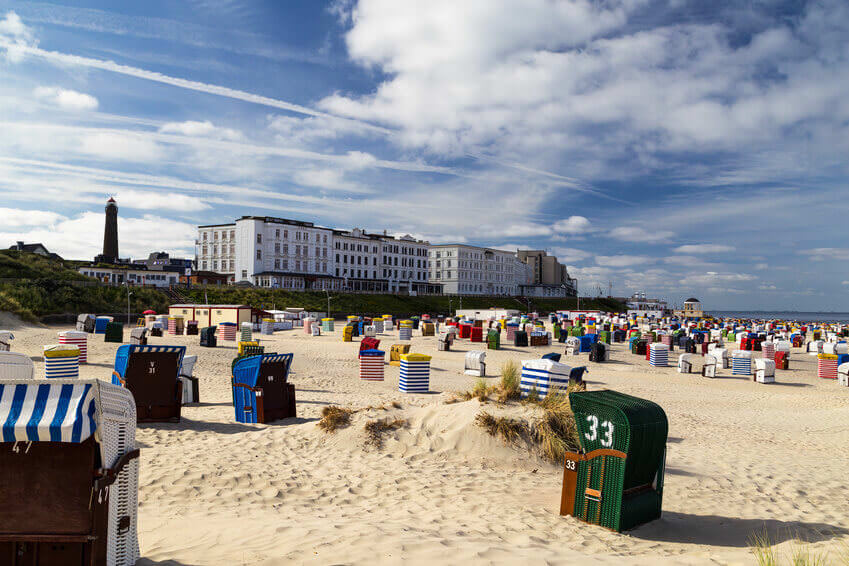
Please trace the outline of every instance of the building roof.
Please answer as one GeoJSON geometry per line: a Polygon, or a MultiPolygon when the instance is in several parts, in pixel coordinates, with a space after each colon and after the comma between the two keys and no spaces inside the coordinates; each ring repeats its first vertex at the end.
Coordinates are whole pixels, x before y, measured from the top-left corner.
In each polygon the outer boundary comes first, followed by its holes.
{"type": "Polygon", "coordinates": [[[238,305],[216,304],[173,304],[168,307],[171,308],[253,308],[249,305],[238,305]]]}
{"type": "Polygon", "coordinates": [[[686,303],[700,303],[700,301],[698,299],[694,298],[689,298],[684,301],[686,303]]]}

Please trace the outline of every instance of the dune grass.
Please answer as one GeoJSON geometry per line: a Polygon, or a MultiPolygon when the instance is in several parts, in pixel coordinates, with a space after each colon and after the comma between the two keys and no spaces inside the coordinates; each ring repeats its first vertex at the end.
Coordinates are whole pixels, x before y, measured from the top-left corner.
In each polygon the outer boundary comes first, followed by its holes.
{"type": "Polygon", "coordinates": [[[504,403],[511,400],[515,400],[520,398],[520,369],[518,364],[513,360],[509,360],[502,365],[501,373],[501,377],[496,394],[496,400],[500,403],[504,403]]]}
{"type": "Polygon", "coordinates": [[[367,435],[366,444],[374,447],[378,449],[382,447],[384,433],[406,427],[408,423],[407,419],[394,418],[396,419],[385,418],[387,419],[379,419],[367,422],[364,427],[367,435]]]}
{"type": "Polygon", "coordinates": [[[515,361],[510,360],[503,365],[501,377],[497,384],[489,385],[486,379],[479,378],[472,389],[455,393],[445,402],[448,404],[475,399],[482,403],[488,402],[492,396],[496,402],[501,404],[520,398],[520,373],[519,368],[515,361]]]}
{"type": "Polygon", "coordinates": [[[322,416],[317,425],[320,429],[326,432],[332,433],[341,428],[347,427],[350,423],[351,416],[355,411],[353,409],[336,406],[325,406],[322,410],[322,416]]]}
{"type": "Polygon", "coordinates": [[[841,543],[836,555],[823,551],[813,549],[811,543],[797,535],[790,544],[788,555],[779,555],[765,530],[760,533],[753,533],[749,538],[749,548],[759,566],[815,566],[838,565],[849,566],[849,547],[846,542],[841,543]]]}
{"type": "MultiPolygon", "coordinates": [[[[541,415],[535,419],[525,420],[506,417],[496,417],[485,411],[480,411],[474,422],[492,436],[498,436],[510,444],[524,437],[537,448],[543,458],[555,463],[561,463],[566,452],[576,451],[580,448],[577,429],[567,394],[584,388],[576,384],[570,384],[566,390],[553,389],[546,396],[541,398],[536,390],[532,390],[522,404],[541,408],[541,415]]],[[[500,391],[510,390],[506,387],[499,386],[500,391]]]]}
{"type": "Polygon", "coordinates": [[[475,416],[475,423],[482,428],[492,436],[498,436],[508,443],[515,442],[521,438],[530,436],[530,430],[528,424],[523,420],[505,417],[496,417],[486,411],[482,411],[475,416]]]}

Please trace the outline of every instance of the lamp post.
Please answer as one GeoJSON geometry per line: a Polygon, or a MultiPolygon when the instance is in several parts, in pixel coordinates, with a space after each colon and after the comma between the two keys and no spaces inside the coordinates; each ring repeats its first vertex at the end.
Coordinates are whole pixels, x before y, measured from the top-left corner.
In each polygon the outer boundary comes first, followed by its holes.
{"type": "Polygon", "coordinates": [[[130,298],[133,294],[130,290],[129,286],[127,286],[127,322],[128,328],[130,325],[130,309],[131,307],[130,302],[130,298]]]}
{"type": "Polygon", "coordinates": [[[324,289],[327,296],[327,318],[330,318],[330,304],[331,298],[328,290],[324,289]]]}

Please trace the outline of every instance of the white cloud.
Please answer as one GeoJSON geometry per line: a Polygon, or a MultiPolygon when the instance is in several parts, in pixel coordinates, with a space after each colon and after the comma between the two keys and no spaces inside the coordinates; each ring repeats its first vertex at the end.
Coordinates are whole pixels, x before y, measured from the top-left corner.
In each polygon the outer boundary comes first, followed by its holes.
{"type": "Polygon", "coordinates": [[[641,265],[647,265],[655,262],[656,259],[648,256],[636,255],[620,255],[610,256],[596,255],[595,260],[598,265],[609,267],[627,267],[641,265]]]}
{"type": "Polygon", "coordinates": [[[580,216],[571,216],[568,218],[560,220],[554,223],[552,227],[555,233],[563,233],[573,235],[586,233],[591,230],[591,223],[586,217],[580,216]]]}
{"type": "Polygon", "coordinates": [[[233,129],[217,127],[211,122],[207,120],[202,122],[198,121],[171,122],[165,124],[160,127],[159,131],[163,133],[168,133],[188,136],[207,137],[226,140],[235,141],[242,139],[242,134],[238,131],[233,129]]]}
{"type": "Polygon", "coordinates": [[[754,269],[759,271],[766,270],[770,268],[770,265],[767,263],[758,263],[754,265],[754,269]]]}
{"type": "MultiPolygon", "coordinates": [[[[73,218],[61,218],[56,222],[51,222],[38,226],[31,226],[22,232],[6,231],[0,232],[0,242],[9,241],[41,242],[51,251],[69,259],[91,259],[101,250],[104,225],[104,216],[102,212],[85,212],[73,218]]],[[[141,218],[119,215],[118,223],[119,237],[119,249],[121,257],[145,257],[152,251],[164,250],[188,257],[193,257],[194,242],[197,226],[156,215],[145,215],[141,218]]]]}
{"type": "Polygon", "coordinates": [[[46,87],[42,86],[36,88],[33,92],[35,97],[66,110],[83,111],[96,110],[99,104],[97,98],[90,95],[72,90],[55,87],[46,87]]]}
{"type": "Polygon", "coordinates": [[[709,272],[689,274],[680,280],[681,285],[686,286],[717,286],[721,283],[744,282],[752,281],[757,278],[749,274],[739,273],[726,273],[711,271],[707,271],[709,272]]]}
{"type": "Polygon", "coordinates": [[[711,265],[711,264],[700,257],[685,255],[673,255],[663,258],[664,263],[685,266],[701,266],[703,267],[711,265]]]}
{"type": "Polygon", "coordinates": [[[24,55],[25,50],[30,47],[34,47],[37,43],[29,27],[26,26],[18,15],[13,11],[9,11],[0,22],[0,53],[4,53],[7,60],[13,63],[20,62],[24,55]]]}
{"type": "Polygon", "coordinates": [[[849,248],[843,248],[823,247],[804,250],[797,252],[800,254],[809,256],[814,261],[834,260],[841,261],[849,261],[849,248]]]}
{"type": "Polygon", "coordinates": [[[0,225],[7,227],[21,227],[30,226],[53,225],[64,217],[56,213],[38,210],[25,210],[9,208],[0,208],[0,225]]]}
{"type": "Polygon", "coordinates": [[[691,254],[710,254],[731,252],[735,251],[736,248],[732,246],[712,244],[692,244],[688,245],[684,245],[677,247],[673,250],[674,253],[691,254]]]}
{"type": "Polygon", "coordinates": [[[293,177],[294,182],[300,185],[310,187],[314,187],[325,190],[336,191],[342,191],[354,193],[369,193],[373,192],[370,188],[363,187],[356,183],[345,179],[345,174],[344,170],[336,169],[314,168],[315,169],[305,169],[294,172],[293,177]]]}
{"type": "Polygon", "coordinates": [[[152,210],[170,210],[182,212],[192,212],[210,209],[210,205],[200,198],[193,196],[170,192],[139,191],[131,189],[118,188],[113,192],[120,209],[126,207],[131,209],[152,210]]]}
{"type": "Polygon", "coordinates": [[[629,242],[637,242],[653,244],[667,242],[676,234],[667,230],[648,230],[641,227],[631,226],[629,227],[619,227],[610,231],[609,236],[616,239],[629,242]]]}
{"type": "Polygon", "coordinates": [[[161,160],[164,156],[164,150],[154,141],[137,136],[124,134],[116,132],[98,132],[82,136],[81,151],[101,160],[119,160],[148,162],[161,160]]]}
{"type": "Polygon", "coordinates": [[[763,284],[758,286],[758,290],[771,291],[778,290],[778,287],[773,284],[763,284]]]}
{"type": "Polygon", "coordinates": [[[845,285],[849,285],[849,280],[845,280],[840,284],[845,285]]]}
{"type": "Polygon", "coordinates": [[[563,264],[568,264],[578,262],[589,258],[592,254],[584,250],[568,247],[555,247],[550,251],[557,257],[559,262],[563,264]]]}

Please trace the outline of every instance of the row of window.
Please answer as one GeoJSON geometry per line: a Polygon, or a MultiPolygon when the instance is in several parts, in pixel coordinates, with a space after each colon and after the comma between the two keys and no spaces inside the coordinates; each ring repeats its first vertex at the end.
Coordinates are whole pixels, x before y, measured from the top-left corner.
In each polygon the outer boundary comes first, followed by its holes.
{"type": "Polygon", "coordinates": [[[219,234],[221,240],[228,240],[228,235],[230,240],[235,240],[235,230],[224,230],[222,231],[202,232],[201,237],[202,241],[206,242],[210,239],[208,235],[212,234],[211,241],[219,241],[219,234]]]}
{"type": "Polygon", "coordinates": [[[339,242],[338,240],[335,244],[335,249],[339,250],[348,251],[348,250],[353,251],[369,253],[369,251],[374,254],[378,253],[378,246],[376,245],[371,246],[371,251],[368,244],[356,244],[356,248],[353,243],[343,242],[339,242]]]}

